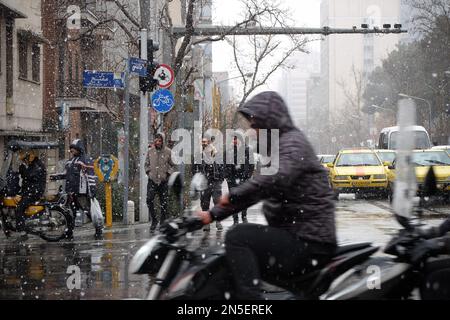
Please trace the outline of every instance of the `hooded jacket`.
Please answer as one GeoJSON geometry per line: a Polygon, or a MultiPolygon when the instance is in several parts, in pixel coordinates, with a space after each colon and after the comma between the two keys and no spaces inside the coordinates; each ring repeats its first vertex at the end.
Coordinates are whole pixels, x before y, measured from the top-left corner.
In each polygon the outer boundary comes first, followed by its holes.
{"type": "Polygon", "coordinates": [[[40,159],[36,158],[28,165],[21,165],[19,169],[20,174],[22,178],[22,184],[20,192],[21,195],[35,199],[38,199],[44,195],[46,187],[46,170],[45,166],[40,159]]]}
{"type": "Polygon", "coordinates": [[[158,185],[164,182],[168,181],[169,176],[175,171],[175,166],[172,160],[171,155],[171,150],[165,146],[165,142],[164,135],[159,132],[154,138],[161,137],[163,142],[161,149],[157,149],[154,145],[149,149],[146,157],[145,166],[145,171],[151,181],[158,185]]]}
{"type": "Polygon", "coordinates": [[[278,172],[272,175],[257,175],[241,185],[231,190],[229,195],[231,206],[227,208],[217,206],[210,210],[213,220],[221,220],[264,199],[263,211],[269,225],[287,230],[299,238],[308,241],[313,241],[336,246],[336,239],[335,220],[333,194],[328,183],[327,175],[325,170],[318,161],[312,146],[302,132],[294,126],[288,111],[287,107],[281,97],[276,92],[264,92],[255,96],[237,110],[247,118],[252,118],[253,126],[262,129],[279,129],[279,165],[278,172]]]}
{"type": "Polygon", "coordinates": [[[93,159],[85,155],[85,149],[83,143],[80,139],[75,139],[69,147],[75,149],[79,151],[79,155],[74,157],[67,161],[65,166],[66,172],[65,176],[66,180],[65,190],[69,193],[84,194],[91,195],[89,196],[94,197],[96,192],[96,184],[97,178],[92,168],[83,168],[80,162],[86,164],[84,165],[93,166],[93,159]]]}

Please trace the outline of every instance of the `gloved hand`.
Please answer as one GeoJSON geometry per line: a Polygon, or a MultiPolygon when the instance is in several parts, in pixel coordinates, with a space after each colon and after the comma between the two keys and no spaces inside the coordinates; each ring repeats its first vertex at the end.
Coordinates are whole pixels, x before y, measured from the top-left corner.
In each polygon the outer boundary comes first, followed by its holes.
{"type": "Polygon", "coordinates": [[[445,248],[445,242],[440,238],[436,238],[434,239],[424,240],[417,244],[411,251],[410,257],[410,261],[415,264],[427,257],[441,253],[445,248]]]}
{"type": "Polygon", "coordinates": [[[185,223],[185,228],[190,232],[198,230],[202,228],[205,224],[201,217],[199,216],[193,216],[186,219],[184,225],[185,223]]]}

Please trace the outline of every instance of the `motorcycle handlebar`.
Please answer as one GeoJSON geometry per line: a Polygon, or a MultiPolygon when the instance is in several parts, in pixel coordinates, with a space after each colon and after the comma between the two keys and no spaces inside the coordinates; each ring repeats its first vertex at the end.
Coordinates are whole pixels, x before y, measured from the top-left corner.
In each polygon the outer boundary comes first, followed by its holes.
{"type": "Polygon", "coordinates": [[[160,227],[160,232],[166,236],[167,238],[175,240],[181,236],[185,235],[187,233],[195,231],[201,229],[204,225],[200,218],[191,216],[187,217],[186,216],[181,218],[172,220],[165,223],[160,227]]]}

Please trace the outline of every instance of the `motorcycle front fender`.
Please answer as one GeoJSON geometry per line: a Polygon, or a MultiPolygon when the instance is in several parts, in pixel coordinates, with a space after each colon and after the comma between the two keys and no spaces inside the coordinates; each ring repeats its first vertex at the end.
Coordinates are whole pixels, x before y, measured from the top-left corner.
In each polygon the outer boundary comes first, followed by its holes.
{"type": "Polygon", "coordinates": [[[167,289],[164,299],[171,300],[222,300],[227,298],[227,294],[230,290],[231,276],[227,267],[224,254],[217,254],[205,258],[200,261],[195,261],[185,268],[181,268],[179,273],[173,279],[167,289]]]}

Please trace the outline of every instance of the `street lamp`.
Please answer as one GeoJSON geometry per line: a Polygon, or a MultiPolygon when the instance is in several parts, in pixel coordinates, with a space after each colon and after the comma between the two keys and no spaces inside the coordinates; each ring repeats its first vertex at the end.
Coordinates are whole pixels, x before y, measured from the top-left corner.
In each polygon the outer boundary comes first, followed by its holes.
{"type": "Polygon", "coordinates": [[[429,108],[429,133],[431,136],[431,105],[429,101],[425,99],[419,97],[407,95],[402,93],[397,94],[401,97],[407,98],[414,99],[426,102],[429,108]]]}

